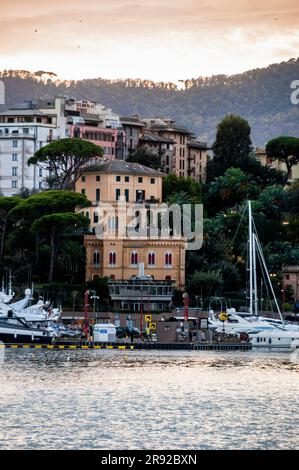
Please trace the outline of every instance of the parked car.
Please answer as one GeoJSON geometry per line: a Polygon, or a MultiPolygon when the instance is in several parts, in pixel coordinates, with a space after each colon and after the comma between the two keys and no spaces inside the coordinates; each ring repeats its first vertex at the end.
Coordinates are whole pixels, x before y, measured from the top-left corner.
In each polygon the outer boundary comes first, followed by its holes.
{"type": "Polygon", "coordinates": [[[140,336],[140,331],[138,328],[132,327],[134,328],[124,327],[117,327],[116,332],[116,336],[121,339],[123,338],[130,337],[133,335],[134,338],[139,338],[140,336]]]}

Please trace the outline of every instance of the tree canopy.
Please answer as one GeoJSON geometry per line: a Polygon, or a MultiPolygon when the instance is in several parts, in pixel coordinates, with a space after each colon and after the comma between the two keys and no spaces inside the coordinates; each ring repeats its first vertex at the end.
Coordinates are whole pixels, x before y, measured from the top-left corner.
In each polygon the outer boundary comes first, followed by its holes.
{"type": "Polygon", "coordinates": [[[148,151],[149,150],[142,149],[138,149],[136,150],[131,152],[131,153],[127,159],[128,163],[129,162],[139,163],[143,165],[157,170],[162,168],[161,167],[161,156],[148,151]]]}
{"type": "Polygon", "coordinates": [[[293,166],[299,163],[299,138],[292,137],[286,136],[281,136],[276,138],[269,141],[266,146],[266,150],[267,156],[273,160],[278,160],[286,165],[287,171],[290,175],[293,166]]]}
{"type": "Polygon", "coordinates": [[[58,189],[71,190],[80,176],[83,166],[95,157],[102,157],[103,153],[103,149],[90,142],[77,138],[67,138],[54,141],[46,146],[39,149],[28,161],[28,165],[37,164],[46,170],[50,172],[50,178],[54,179],[54,186],[58,189]]]}
{"type": "Polygon", "coordinates": [[[19,218],[25,217],[30,220],[41,217],[43,215],[60,212],[69,212],[73,211],[77,208],[87,207],[91,204],[83,194],[75,192],[63,190],[49,190],[51,191],[46,191],[33,195],[26,199],[19,199],[19,203],[12,208],[10,215],[15,218],[19,218]]]}
{"type": "Polygon", "coordinates": [[[231,115],[224,116],[224,119],[218,124],[217,128],[216,139],[212,147],[214,155],[209,167],[210,173],[213,168],[213,176],[221,176],[228,168],[240,166],[241,162],[248,158],[252,150],[252,144],[250,135],[251,131],[249,123],[240,116],[231,115]]]}

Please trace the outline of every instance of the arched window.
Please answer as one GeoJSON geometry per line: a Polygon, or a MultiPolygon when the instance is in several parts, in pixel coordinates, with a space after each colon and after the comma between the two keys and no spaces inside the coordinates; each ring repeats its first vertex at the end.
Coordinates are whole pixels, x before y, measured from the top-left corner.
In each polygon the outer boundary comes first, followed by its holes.
{"type": "Polygon", "coordinates": [[[155,254],[154,252],[150,252],[148,255],[148,265],[155,265],[155,254]]]}
{"type": "Polygon", "coordinates": [[[136,252],[131,252],[131,265],[137,265],[138,263],[138,253],[136,252]]]}
{"type": "Polygon", "coordinates": [[[167,252],[165,255],[165,265],[170,266],[172,265],[172,253],[167,252]]]}
{"type": "Polygon", "coordinates": [[[114,252],[110,252],[109,255],[109,265],[115,265],[116,263],[116,253],[114,252]]]}
{"type": "Polygon", "coordinates": [[[97,251],[95,251],[93,255],[94,260],[94,264],[97,265],[101,264],[100,263],[100,253],[97,251]]]}
{"type": "Polygon", "coordinates": [[[165,281],[171,281],[171,276],[167,275],[165,278],[165,281]]]}

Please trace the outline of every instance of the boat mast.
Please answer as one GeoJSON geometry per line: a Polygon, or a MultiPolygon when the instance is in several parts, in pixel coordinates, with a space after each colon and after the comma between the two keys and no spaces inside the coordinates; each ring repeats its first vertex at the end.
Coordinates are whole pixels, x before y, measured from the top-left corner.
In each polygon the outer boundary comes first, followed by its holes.
{"type": "Polygon", "coordinates": [[[248,201],[248,211],[249,225],[248,223],[249,229],[249,277],[250,283],[249,281],[250,299],[250,306],[249,310],[251,315],[253,314],[253,248],[252,227],[252,218],[251,201],[248,201]]]}
{"type": "Polygon", "coordinates": [[[254,306],[254,313],[257,317],[258,313],[258,305],[257,286],[257,279],[256,260],[256,238],[254,233],[252,233],[252,240],[253,260],[253,286],[254,302],[253,300],[254,306]]]}
{"type": "Polygon", "coordinates": [[[262,265],[263,268],[267,278],[271,291],[275,304],[277,310],[280,318],[283,324],[285,324],[285,322],[281,313],[273,287],[269,273],[263,253],[261,245],[259,240],[257,236],[255,235],[254,235],[259,254],[262,265]]]}
{"type": "Polygon", "coordinates": [[[11,269],[9,272],[9,282],[8,295],[11,296],[12,296],[12,280],[11,269]]]}

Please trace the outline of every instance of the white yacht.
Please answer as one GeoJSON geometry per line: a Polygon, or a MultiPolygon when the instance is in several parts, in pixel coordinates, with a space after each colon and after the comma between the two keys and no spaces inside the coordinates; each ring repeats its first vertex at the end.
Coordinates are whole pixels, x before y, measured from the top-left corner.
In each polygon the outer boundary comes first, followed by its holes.
{"type": "Polygon", "coordinates": [[[291,331],[280,330],[277,328],[274,330],[262,331],[253,331],[248,333],[251,342],[253,347],[271,351],[284,352],[284,351],[288,352],[293,351],[299,347],[299,332],[291,331]]]}
{"type": "Polygon", "coordinates": [[[247,333],[254,348],[260,348],[270,350],[293,350],[299,346],[299,326],[285,321],[282,316],[274,291],[254,222],[252,215],[251,205],[251,201],[248,202],[249,236],[248,235],[249,251],[249,285],[250,299],[249,312],[236,312],[235,309],[227,309],[228,320],[222,323],[211,311],[209,321],[209,326],[219,332],[224,331],[227,333],[236,334],[247,333]],[[259,261],[263,277],[267,282],[274,301],[275,306],[278,313],[279,319],[269,318],[259,315],[258,310],[257,266],[257,260],[259,261]]]}
{"type": "Polygon", "coordinates": [[[72,335],[73,332],[68,330],[60,321],[61,309],[52,308],[50,302],[46,302],[39,300],[36,304],[30,305],[32,298],[32,294],[30,289],[26,289],[24,298],[16,302],[11,303],[7,303],[0,301],[0,340],[6,343],[51,343],[55,338],[59,337],[72,335]]]}

